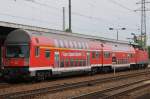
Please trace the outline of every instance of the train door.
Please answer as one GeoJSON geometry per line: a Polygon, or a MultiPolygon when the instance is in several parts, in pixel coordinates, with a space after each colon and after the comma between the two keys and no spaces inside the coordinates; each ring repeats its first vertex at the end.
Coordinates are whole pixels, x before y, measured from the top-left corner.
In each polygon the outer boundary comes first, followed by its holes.
{"type": "Polygon", "coordinates": [[[90,66],[90,52],[87,52],[87,66],[90,66]]]}
{"type": "Polygon", "coordinates": [[[60,57],[59,52],[55,52],[55,67],[60,67],[60,57]]]}

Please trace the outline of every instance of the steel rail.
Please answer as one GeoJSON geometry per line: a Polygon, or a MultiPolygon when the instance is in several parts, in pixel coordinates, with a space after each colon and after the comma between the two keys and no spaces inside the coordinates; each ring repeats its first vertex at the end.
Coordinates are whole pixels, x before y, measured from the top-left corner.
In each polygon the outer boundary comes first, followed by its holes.
{"type": "Polygon", "coordinates": [[[138,86],[134,88],[128,89],[126,90],[115,94],[109,95],[105,98],[103,99],[114,99],[115,97],[124,96],[132,92],[145,88],[150,86],[150,83],[145,83],[144,85],[138,86]]]}
{"type": "Polygon", "coordinates": [[[50,93],[54,93],[59,92],[63,90],[75,89],[81,87],[79,88],[93,85],[107,82],[120,80],[123,79],[130,78],[138,76],[147,75],[145,74],[150,74],[150,73],[149,69],[148,71],[144,71],[136,73],[134,73],[123,75],[116,76],[112,77],[104,78],[100,78],[98,79],[85,81],[73,83],[68,84],[66,83],[67,84],[62,84],[53,86],[47,87],[36,89],[26,91],[16,92],[12,93],[0,94],[0,99],[14,98],[18,98],[22,97],[31,96],[39,94],[50,93]]]}
{"type": "Polygon", "coordinates": [[[127,84],[122,85],[115,87],[108,88],[103,90],[99,90],[94,92],[91,92],[86,94],[82,94],[78,96],[72,97],[69,99],[113,99],[118,96],[125,94],[127,94],[129,90],[129,92],[130,92],[137,89],[142,88],[146,86],[149,86],[150,84],[150,83],[145,83],[144,85],[140,85],[138,86],[137,84],[140,84],[146,81],[149,81],[150,79],[145,79],[143,80],[137,81],[127,84]],[[110,93],[113,93],[114,91],[123,90],[124,88],[128,88],[128,89],[125,90],[120,92],[116,93],[110,95],[110,93]],[[136,87],[130,89],[130,88],[127,87],[130,87],[134,85],[137,85],[136,87]]]}

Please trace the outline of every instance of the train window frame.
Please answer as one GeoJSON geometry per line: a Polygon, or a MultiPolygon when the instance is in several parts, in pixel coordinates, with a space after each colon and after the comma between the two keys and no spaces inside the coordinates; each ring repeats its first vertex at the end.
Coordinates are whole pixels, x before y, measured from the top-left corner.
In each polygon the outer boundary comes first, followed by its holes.
{"type": "Polygon", "coordinates": [[[79,66],[79,59],[76,59],[76,66],[79,66]]]}
{"type": "Polygon", "coordinates": [[[86,60],[83,60],[83,66],[86,66],[86,60]]]}
{"type": "Polygon", "coordinates": [[[128,58],[134,58],[134,54],[130,53],[129,55],[128,53],[128,58]]]}
{"type": "Polygon", "coordinates": [[[64,46],[64,48],[68,48],[69,46],[68,41],[67,40],[63,40],[64,46]]]}
{"type": "Polygon", "coordinates": [[[110,58],[111,54],[110,52],[104,52],[104,58],[110,58]]]}
{"type": "Polygon", "coordinates": [[[112,62],[113,62],[117,63],[117,59],[114,55],[112,58],[112,62]]]}
{"type": "Polygon", "coordinates": [[[65,67],[65,61],[66,60],[62,59],[60,65],[60,67],[65,67]]]}
{"type": "Polygon", "coordinates": [[[69,47],[72,48],[73,48],[73,44],[72,41],[68,41],[69,43],[69,47]]]}
{"type": "Polygon", "coordinates": [[[98,60],[100,57],[100,52],[96,51],[98,52],[95,52],[95,56],[98,60]]]}
{"type": "Polygon", "coordinates": [[[132,53],[130,58],[133,58],[133,54],[132,53]]]}
{"type": "Polygon", "coordinates": [[[76,50],[77,48],[77,43],[78,42],[74,41],[74,46],[76,50]]]}
{"type": "Polygon", "coordinates": [[[82,66],[82,60],[79,60],[79,66],[82,66]]]}
{"type": "Polygon", "coordinates": [[[86,49],[89,49],[89,46],[87,42],[84,44],[86,45],[86,49]]]}
{"type": "Polygon", "coordinates": [[[49,49],[48,51],[46,48],[45,53],[45,57],[46,59],[50,59],[50,57],[51,53],[49,49]],[[49,55],[47,57],[47,52],[49,55]]]}
{"type": "Polygon", "coordinates": [[[59,47],[60,46],[58,41],[59,40],[55,39],[54,40],[56,47],[59,47]]]}
{"type": "Polygon", "coordinates": [[[69,59],[65,58],[65,67],[69,66],[68,65],[68,60],[69,59]]]}
{"type": "Polygon", "coordinates": [[[38,57],[40,56],[40,48],[41,47],[37,46],[35,48],[35,56],[38,57]]]}
{"type": "Polygon", "coordinates": [[[60,47],[63,48],[64,48],[64,44],[63,40],[59,40],[60,47]]]}
{"type": "Polygon", "coordinates": [[[95,59],[95,52],[92,52],[92,58],[95,59]]]}
{"type": "Polygon", "coordinates": [[[78,48],[78,49],[82,49],[81,48],[80,42],[77,42],[78,48]]]}

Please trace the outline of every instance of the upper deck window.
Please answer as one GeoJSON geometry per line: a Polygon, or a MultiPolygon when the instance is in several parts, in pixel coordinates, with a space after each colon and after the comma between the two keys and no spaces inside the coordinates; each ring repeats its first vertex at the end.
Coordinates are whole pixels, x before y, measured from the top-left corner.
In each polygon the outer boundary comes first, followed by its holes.
{"type": "Polygon", "coordinates": [[[29,56],[29,46],[25,45],[10,45],[6,47],[6,57],[9,58],[28,58],[29,56]]]}

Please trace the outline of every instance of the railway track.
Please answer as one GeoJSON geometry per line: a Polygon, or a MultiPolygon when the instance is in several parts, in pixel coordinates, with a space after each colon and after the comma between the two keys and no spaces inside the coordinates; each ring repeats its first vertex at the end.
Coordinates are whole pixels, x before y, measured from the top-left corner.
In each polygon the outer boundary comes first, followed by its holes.
{"type": "Polygon", "coordinates": [[[148,71],[144,71],[132,74],[123,75],[111,77],[106,78],[102,78],[93,80],[83,81],[80,82],[67,84],[66,82],[66,84],[62,84],[53,86],[47,87],[36,89],[25,91],[17,92],[12,93],[0,94],[0,99],[16,98],[26,97],[31,96],[48,93],[52,94],[53,93],[59,92],[63,90],[75,89],[81,87],[79,88],[84,87],[85,87],[97,84],[108,82],[115,81],[128,78],[139,76],[144,75],[150,74],[150,70],[146,70],[148,71]]]}
{"type": "Polygon", "coordinates": [[[7,83],[0,83],[0,89],[11,87],[11,85],[7,83]]]}
{"type": "Polygon", "coordinates": [[[80,96],[73,97],[70,99],[117,99],[117,97],[122,96],[134,91],[141,89],[145,87],[150,86],[150,79],[144,79],[146,80],[142,80],[134,82],[127,84],[122,85],[115,87],[109,88],[104,90],[100,90],[93,92],[85,94],[80,95],[80,96]]]}

